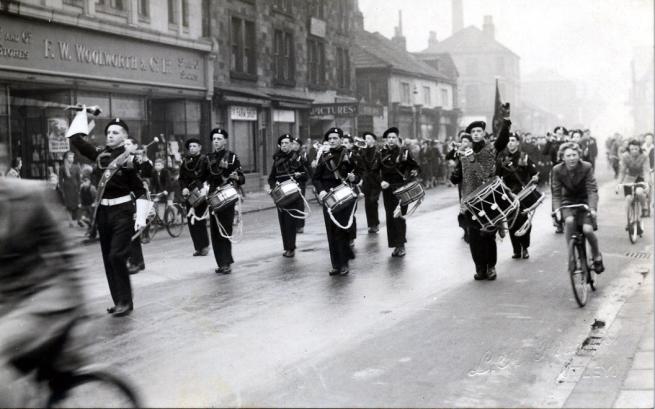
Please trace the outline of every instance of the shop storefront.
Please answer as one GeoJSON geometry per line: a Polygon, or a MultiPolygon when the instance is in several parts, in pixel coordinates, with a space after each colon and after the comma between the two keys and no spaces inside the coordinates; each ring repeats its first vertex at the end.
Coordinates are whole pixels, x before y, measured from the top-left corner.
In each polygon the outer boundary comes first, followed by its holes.
{"type": "Polygon", "coordinates": [[[210,121],[211,76],[207,72],[210,44],[203,49],[181,48],[57,24],[13,16],[0,15],[0,31],[3,41],[0,46],[0,143],[7,143],[11,158],[20,157],[23,161],[22,176],[28,178],[44,178],[70,147],[64,137],[72,113],[63,109],[72,104],[99,105],[103,112],[93,120],[95,125],[89,138],[98,145],[104,144],[104,127],[112,117],[119,117],[130,126],[130,134],[140,143],[149,143],[155,136],[168,143],[154,144],[149,151],[150,156],[176,156],[185,138],[207,132],[210,121]]]}
{"type": "Polygon", "coordinates": [[[309,113],[310,123],[310,134],[312,139],[322,140],[324,134],[329,128],[336,127],[341,128],[345,133],[349,133],[354,135],[356,131],[356,120],[358,113],[358,103],[354,102],[349,102],[345,103],[319,104],[313,104],[309,113]]]}

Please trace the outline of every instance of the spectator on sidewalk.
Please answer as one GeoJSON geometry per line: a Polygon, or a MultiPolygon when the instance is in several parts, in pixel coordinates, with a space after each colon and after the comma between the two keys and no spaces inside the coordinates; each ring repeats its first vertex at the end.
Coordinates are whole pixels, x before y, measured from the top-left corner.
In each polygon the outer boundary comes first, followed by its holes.
{"type": "Polygon", "coordinates": [[[78,213],[80,202],[81,169],[75,162],[75,154],[71,150],[65,153],[63,162],[59,169],[59,188],[65,207],[71,216],[71,220],[68,226],[73,227],[76,220],[81,227],[84,225],[78,220],[78,213]]]}

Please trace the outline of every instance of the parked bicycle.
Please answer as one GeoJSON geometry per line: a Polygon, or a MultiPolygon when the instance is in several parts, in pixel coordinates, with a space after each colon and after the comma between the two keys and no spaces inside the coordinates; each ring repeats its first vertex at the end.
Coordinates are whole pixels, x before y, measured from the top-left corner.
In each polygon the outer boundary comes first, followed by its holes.
{"type": "Polygon", "coordinates": [[[146,243],[154,239],[159,230],[166,229],[169,235],[175,238],[180,236],[186,223],[185,219],[186,211],[183,205],[179,203],[174,203],[170,205],[166,202],[167,196],[167,192],[155,194],[151,194],[151,199],[154,203],[153,209],[148,219],[148,227],[142,236],[142,242],[146,243]]]}
{"type": "Polygon", "coordinates": [[[641,238],[643,234],[643,227],[641,219],[642,217],[642,206],[640,201],[637,197],[637,189],[639,188],[643,189],[646,195],[648,195],[648,184],[645,182],[638,182],[634,183],[619,184],[619,188],[623,186],[625,196],[629,196],[631,197],[629,205],[626,210],[627,216],[627,224],[626,228],[630,242],[634,244],[640,236],[641,238]]]}
{"type": "MultiPolygon", "coordinates": [[[[585,306],[589,298],[589,287],[592,291],[596,290],[599,274],[595,271],[593,261],[587,254],[587,241],[581,225],[577,225],[577,232],[573,234],[568,245],[568,271],[573,291],[577,304],[581,307],[585,306]]],[[[590,208],[585,204],[575,204],[573,205],[565,205],[552,212],[553,216],[565,208],[579,208],[590,214],[590,208]]]]}

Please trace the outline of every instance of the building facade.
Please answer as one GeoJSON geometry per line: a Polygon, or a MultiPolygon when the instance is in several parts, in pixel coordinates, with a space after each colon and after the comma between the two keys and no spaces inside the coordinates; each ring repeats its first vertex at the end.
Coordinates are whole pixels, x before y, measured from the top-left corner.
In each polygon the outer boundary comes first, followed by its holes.
{"type": "Polygon", "coordinates": [[[248,180],[245,186],[250,190],[259,190],[269,171],[279,135],[289,133],[304,138],[321,138],[328,127],[337,126],[354,133],[356,108],[355,89],[355,69],[351,63],[350,50],[353,43],[352,17],[357,7],[356,0],[274,0],[217,0],[202,2],[209,20],[209,36],[216,42],[219,52],[214,64],[214,90],[212,114],[212,124],[228,129],[230,147],[239,155],[248,180]]]}
{"type": "Polygon", "coordinates": [[[400,23],[395,37],[390,40],[378,33],[371,33],[362,29],[357,32],[353,58],[356,68],[357,96],[360,102],[360,113],[358,117],[358,132],[371,130],[379,134],[392,125],[398,127],[402,136],[414,139],[444,139],[455,135],[459,112],[456,106],[457,80],[457,73],[440,71],[433,65],[420,60],[406,50],[400,23]]]}
{"type": "Polygon", "coordinates": [[[104,128],[111,117],[120,117],[129,125],[131,134],[139,143],[148,143],[156,136],[167,142],[151,147],[150,155],[174,157],[184,139],[208,133],[211,120],[211,99],[214,91],[213,78],[214,47],[209,39],[203,37],[203,25],[200,0],[23,0],[19,2],[7,2],[0,16],[0,28],[3,41],[0,53],[0,142],[8,144],[11,158],[22,157],[24,178],[44,178],[69,148],[65,135],[71,113],[63,108],[72,104],[99,105],[103,111],[95,120],[95,126],[90,136],[96,144],[104,144],[104,128]]]}
{"type": "Polygon", "coordinates": [[[510,102],[514,113],[520,112],[520,83],[519,56],[503,45],[495,39],[495,28],[491,16],[485,16],[482,31],[473,25],[455,32],[452,36],[438,42],[436,36],[432,33],[429,39],[427,48],[421,52],[416,54],[420,59],[429,60],[440,54],[446,53],[451,56],[459,73],[458,84],[458,101],[462,114],[460,124],[464,126],[474,120],[481,119],[490,123],[493,117],[496,79],[498,79],[501,96],[504,102],[510,102]]]}

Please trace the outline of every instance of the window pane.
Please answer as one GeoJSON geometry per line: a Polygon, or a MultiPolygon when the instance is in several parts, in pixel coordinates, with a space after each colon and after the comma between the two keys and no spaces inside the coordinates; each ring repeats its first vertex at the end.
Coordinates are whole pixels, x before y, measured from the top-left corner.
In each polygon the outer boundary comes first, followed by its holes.
{"type": "Polygon", "coordinates": [[[242,71],[242,66],[240,49],[241,39],[241,20],[236,18],[232,18],[231,22],[232,32],[231,38],[232,46],[231,65],[231,69],[237,71],[242,71]]]}
{"type": "Polygon", "coordinates": [[[188,27],[189,26],[188,9],[188,0],[182,0],[182,22],[184,27],[188,27]]]}
{"type": "Polygon", "coordinates": [[[168,7],[168,19],[169,23],[173,24],[177,24],[176,11],[177,9],[176,4],[176,0],[169,0],[167,1],[168,7]]]}
{"type": "Polygon", "coordinates": [[[245,39],[244,60],[244,64],[243,69],[252,74],[256,74],[255,55],[255,27],[253,22],[245,22],[245,33],[246,37],[245,39]]]}

